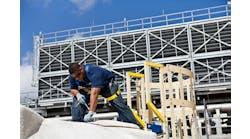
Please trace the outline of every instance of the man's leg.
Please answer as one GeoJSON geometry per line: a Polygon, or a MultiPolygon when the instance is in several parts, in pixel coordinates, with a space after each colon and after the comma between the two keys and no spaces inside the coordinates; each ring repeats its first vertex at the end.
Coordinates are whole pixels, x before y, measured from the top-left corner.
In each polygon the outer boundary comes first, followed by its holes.
{"type": "Polygon", "coordinates": [[[121,121],[131,123],[138,124],[136,125],[140,126],[133,115],[130,109],[123,100],[121,95],[121,93],[118,97],[110,101],[111,106],[118,112],[119,116],[118,120],[121,121]]]}
{"type": "Polygon", "coordinates": [[[73,101],[72,103],[71,110],[72,120],[75,121],[83,122],[83,118],[86,112],[86,108],[80,104],[79,105],[76,97],[73,97],[73,101]]]}

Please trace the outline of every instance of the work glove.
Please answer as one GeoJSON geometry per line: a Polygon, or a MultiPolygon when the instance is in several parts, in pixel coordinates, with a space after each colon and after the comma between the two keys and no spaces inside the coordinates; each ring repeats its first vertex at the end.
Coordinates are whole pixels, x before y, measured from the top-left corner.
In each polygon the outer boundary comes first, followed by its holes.
{"type": "Polygon", "coordinates": [[[86,100],[85,102],[86,99],[85,96],[79,93],[76,95],[76,99],[77,98],[79,104],[86,104],[86,100]]]}
{"type": "Polygon", "coordinates": [[[89,111],[88,114],[87,113],[84,117],[84,121],[86,122],[90,122],[94,121],[93,115],[96,114],[92,111],[89,111]]]}

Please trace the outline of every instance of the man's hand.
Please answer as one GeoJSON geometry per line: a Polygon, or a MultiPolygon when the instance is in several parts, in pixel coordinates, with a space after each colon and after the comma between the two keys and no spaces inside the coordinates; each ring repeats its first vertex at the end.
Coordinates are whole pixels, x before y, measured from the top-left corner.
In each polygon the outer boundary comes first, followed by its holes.
{"type": "Polygon", "coordinates": [[[90,122],[94,121],[93,114],[94,116],[94,112],[93,111],[89,111],[88,114],[87,113],[84,117],[84,121],[86,122],[90,122]]]}
{"type": "Polygon", "coordinates": [[[76,94],[77,99],[80,104],[85,104],[86,103],[85,99],[86,100],[85,96],[79,93],[76,94]]]}

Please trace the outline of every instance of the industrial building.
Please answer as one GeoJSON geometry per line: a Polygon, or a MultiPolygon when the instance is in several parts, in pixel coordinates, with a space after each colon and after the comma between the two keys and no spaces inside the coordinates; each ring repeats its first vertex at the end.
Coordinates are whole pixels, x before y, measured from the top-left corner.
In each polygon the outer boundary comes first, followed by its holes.
{"type": "MultiPolygon", "coordinates": [[[[126,101],[126,72],[131,72],[144,73],[143,68],[144,61],[149,61],[164,64],[170,64],[180,66],[188,69],[192,71],[194,75],[194,85],[199,125],[201,134],[205,135],[205,125],[210,127],[210,134],[226,134],[231,133],[231,5],[223,5],[219,6],[180,12],[136,19],[124,19],[123,21],[61,31],[46,33],[41,32],[34,36],[33,85],[38,87],[38,98],[34,100],[27,99],[24,104],[34,109],[42,115],[46,117],[63,116],[70,115],[70,109],[72,101],[72,95],[70,94],[68,76],[69,78],[68,65],[72,62],[94,64],[110,70],[116,74],[117,81],[120,85],[123,97],[126,101]],[[204,114],[204,99],[207,107],[204,114]],[[210,119],[208,124],[204,122],[206,118],[210,119]]],[[[97,112],[112,112],[107,103],[103,98],[99,98],[97,112]]],[[[152,102],[158,107],[160,107],[160,95],[159,90],[152,90],[152,102]]],[[[135,85],[132,81],[132,106],[136,106],[135,91],[135,85]]],[[[152,81],[159,81],[157,71],[151,69],[152,81]]]]}

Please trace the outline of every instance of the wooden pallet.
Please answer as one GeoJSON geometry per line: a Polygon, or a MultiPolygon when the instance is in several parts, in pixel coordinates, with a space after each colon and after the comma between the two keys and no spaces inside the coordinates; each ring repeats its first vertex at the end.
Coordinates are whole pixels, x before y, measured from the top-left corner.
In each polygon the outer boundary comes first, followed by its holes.
{"type": "MultiPolygon", "coordinates": [[[[131,99],[131,77],[137,78],[136,83],[136,103],[137,113],[145,123],[151,123],[154,116],[158,117],[162,122],[163,138],[170,137],[173,139],[180,138],[188,139],[188,129],[191,129],[191,135],[193,139],[199,139],[199,133],[197,119],[194,89],[193,88],[193,73],[189,70],[185,68],[180,67],[173,65],[167,65],[165,66],[161,64],[150,62],[145,62],[144,67],[144,74],[128,72],[127,75],[127,102],[129,107],[132,108],[131,99]],[[151,89],[156,89],[160,89],[161,107],[159,110],[154,105],[151,100],[151,89]],[[150,72],[151,68],[156,68],[159,72],[159,82],[151,82],[151,76],[150,72]],[[172,82],[173,74],[177,75],[177,80],[172,82]],[[190,127],[186,126],[189,122],[190,127]],[[149,107],[146,110],[146,104],[149,107]],[[168,129],[171,129],[171,135],[170,133],[168,129]],[[170,122],[167,121],[170,119],[170,122]]],[[[146,127],[143,128],[146,130],[146,127]]]]}

